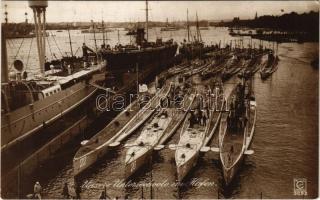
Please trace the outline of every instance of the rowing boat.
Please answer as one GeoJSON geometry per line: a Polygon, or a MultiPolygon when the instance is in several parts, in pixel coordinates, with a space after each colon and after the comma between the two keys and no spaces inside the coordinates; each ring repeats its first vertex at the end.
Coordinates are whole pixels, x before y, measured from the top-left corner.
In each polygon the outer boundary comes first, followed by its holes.
{"type": "Polygon", "coordinates": [[[222,164],[223,174],[226,185],[230,184],[240,167],[245,155],[254,153],[248,149],[252,141],[252,137],[253,137],[256,119],[256,103],[254,99],[253,94],[251,91],[251,81],[246,81],[245,84],[238,84],[232,91],[227,101],[228,112],[224,112],[221,118],[219,134],[220,158],[222,164]]]}
{"type": "MultiPolygon", "coordinates": [[[[136,172],[143,164],[147,163],[154,149],[159,150],[164,147],[161,145],[168,140],[180,125],[185,117],[187,112],[190,108],[191,105],[194,100],[194,94],[189,95],[190,89],[185,88],[185,89],[180,90],[184,96],[183,98],[183,102],[174,102],[174,99],[171,99],[169,104],[166,105],[161,108],[160,111],[156,112],[150,120],[150,122],[145,124],[140,135],[133,144],[125,145],[130,148],[126,151],[125,163],[125,177],[128,178],[136,172]]],[[[178,89],[175,89],[174,93],[178,93],[178,89]]]]}

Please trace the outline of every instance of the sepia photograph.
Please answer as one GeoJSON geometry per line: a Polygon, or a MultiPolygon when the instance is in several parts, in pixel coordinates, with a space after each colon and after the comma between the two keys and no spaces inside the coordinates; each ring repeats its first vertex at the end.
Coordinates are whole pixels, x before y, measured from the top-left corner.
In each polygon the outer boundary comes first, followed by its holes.
{"type": "Polygon", "coordinates": [[[161,1],[151,0],[121,1],[103,0],[99,1],[79,0],[1,0],[1,188],[1,199],[315,199],[319,198],[319,0],[271,1],[213,1],[161,1]]]}

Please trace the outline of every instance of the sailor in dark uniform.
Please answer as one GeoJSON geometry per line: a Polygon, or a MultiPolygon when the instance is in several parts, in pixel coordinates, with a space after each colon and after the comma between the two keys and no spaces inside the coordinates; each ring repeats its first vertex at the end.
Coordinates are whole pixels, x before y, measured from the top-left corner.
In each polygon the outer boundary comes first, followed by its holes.
{"type": "Polygon", "coordinates": [[[68,185],[69,184],[65,183],[63,189],[62,194],[65,199],[69,199],[70,195],[69,194],[69,190],[68,185]]]}

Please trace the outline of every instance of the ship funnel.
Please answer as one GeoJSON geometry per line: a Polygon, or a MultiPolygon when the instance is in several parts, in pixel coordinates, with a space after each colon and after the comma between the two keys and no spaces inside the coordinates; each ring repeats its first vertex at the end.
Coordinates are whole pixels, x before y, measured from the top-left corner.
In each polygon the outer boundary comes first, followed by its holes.
{"type": "Polygon", "coordinates": [[[137,28],[136,39],[136,44],[140,46],[144,46],[144,44],[146,41],[145,37],[143,36],[145,36],[145,32],[144,28],[137,28]]]}
{"type": "Polygon", "coordinates": [[[29,1],[29,7],[33,10],[35,26],[35,30],[37,42],[37,46],[39,59],[40,71],[42,75],[44,75],[45,63],[45,54],[46,56],[45,49],[45,45],[46,33],[45,29],[46,19],[46,9],[48,5],[48,1],[44,0],[39,0],[41,1],[29,1]]]}
{"type": "Polygon", "coordinates": [[[30,2],[29,0],[29,7],[32,8],[46,8],[48,5],[48,1],[46,0],[34,0],[36,1],[31,0],[30,2]]]}

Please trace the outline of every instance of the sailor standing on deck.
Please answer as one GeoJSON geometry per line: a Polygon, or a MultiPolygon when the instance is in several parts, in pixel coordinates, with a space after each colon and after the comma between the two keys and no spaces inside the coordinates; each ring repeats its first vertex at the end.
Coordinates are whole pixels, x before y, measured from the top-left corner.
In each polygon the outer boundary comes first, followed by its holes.
{"type": "Polygon", "coordinates": [[[34,197],[40,199],[41,199],[41,194],[42,188],[39,182],[37,181],[34,186],[34,197]]]}
{"type": "Polygon", "coordinates": [[[69,190],[68,185],[69,184],[65,183],[63,189],[62,194],[65,199],[69,199],[70,195],[69,194],[69,190]]]}
{"type": "Polygon", "coordinates": [[[206,109],[203,113],[202,119],[203,125],[204,126],[206,126],[207,121],[208,117],[208,110],[206,109]]]}
{"type": "Polygon", "coordinates": [[[100,197],[99,198],[100,200],[107,199],[105,191],[102,191],[100,197]]]}
{"type": "Polygon", "coordinates": [[[80,192],[81,194],[81,186],[79,182],[75,182],[75,187],[76,199],[81,199],[80,192]]]}

